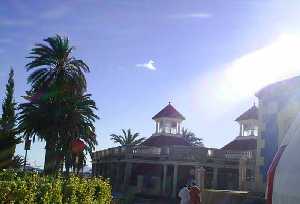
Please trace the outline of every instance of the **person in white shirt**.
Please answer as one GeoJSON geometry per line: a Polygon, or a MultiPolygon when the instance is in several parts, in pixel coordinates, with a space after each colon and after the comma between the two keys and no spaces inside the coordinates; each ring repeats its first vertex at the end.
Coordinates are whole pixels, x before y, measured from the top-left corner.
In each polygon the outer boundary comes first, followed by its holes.
{"type": "Polygon", "coordinates": [[[178,194],[178,198],[179,196],[181,200],[180,199],[180,204],[189,204],[190,202],[190,195],[189,191],[187,187],[182,187],[184,188],[181,188],[178,194]]]}

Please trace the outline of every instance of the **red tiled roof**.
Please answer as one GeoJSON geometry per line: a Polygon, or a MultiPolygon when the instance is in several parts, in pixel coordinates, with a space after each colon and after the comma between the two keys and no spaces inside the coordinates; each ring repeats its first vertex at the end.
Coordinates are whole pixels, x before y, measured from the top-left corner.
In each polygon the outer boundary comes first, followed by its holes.
{"type": "Polygon", "coordinates": [[[234,140],[223,147],[220,149],[224,150],[241,151],[255,150],[257,146],[257,140],[255,139],[241,139],[237,140],[234,140]]]}
{"type": "Polygon", "coordinates": [[[173,118],[177,118],[180,119],[185,120],[185,117],[180,113],[169,103],[166,107],[165,107],[158,113],[154,116],[153,115],[152,119],[157,119],[163,117],[173,118]]]}
{"type": "Polygon", "coordinates": [[[158,147],[174,145],[190,146],[190,145],[183,137],[173,136],[167,136],[162,135],[158,136],[152,136],[150,137],[141,144],[141,145],[148,146],[153,146],[158,147]]]}
{"type": "Polygon", "coordinates": [[[258,120],[258,109],[255,104],[254,106],[253,104],[253,106],[237,118],[236,119],[235,121],[239,121],[251,119],[254,119],[258,120]]]}

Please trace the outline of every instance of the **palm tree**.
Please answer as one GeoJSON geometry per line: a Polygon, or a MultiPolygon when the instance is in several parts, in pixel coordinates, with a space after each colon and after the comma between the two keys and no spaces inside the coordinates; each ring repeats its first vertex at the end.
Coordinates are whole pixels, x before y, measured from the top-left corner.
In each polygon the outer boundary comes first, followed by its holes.
{"type": "Polygon", "coordinates": [[[72,155],[72,161],[71,165],[73,169],[73,172],[77,174],[79,173],[80,169],[83,169],[86,165],[86,156],[84,152],[80,152],[82,153],[79,153],[79,155],[72,155]]]}
{"type": "Polygon", "coordinates": [[[91,95],[87,94],[82,96],[71,96],[73,97],[62,96],[60,100],[55,100],[50,103],[38,100],[29,101],[20,105],[19,129],[23,132],[25,137],[32,137],[34,142],[36,137],[47,142],[46,149],[48,145],[52,147],[51,151],[46,152],[45,159],[45,169],[47,169],[47,173],[52,173],[58,170],[61,165],[58,160],[61,156],[65,162],[67,173],[68,173],[71,166],[71,159],[72,155],[71,146],[72,141],[76,139],[81,139],[86,143],[85,151],[91,154],[97,142],[96,140],[94,123],[98,116],[92,111],[97,109],[95,102],[91,99],[91,95]]]}
{"type": "Polygon", "coordinates": [[[140,138],[137,137],[139,137],[139,133],[136,133],[132,134],[131,129],[128,129],[127,132],[123,129],[122,130],[123,135],[119,135],[113,134],[110,135],[112,140],[116,143],[120,144],[120,145],[125,147],[129,147],[141,144],[145,139],[144,137],[140,138]]]}
{"type": "Polygon", "coordinates": [[[47,44],[36,44],[36,47],[32,49],[28,58],[32,59],[32,61],[26,65],[28,71],[33,71],[28,78],[28,82],[32,85],[31,91],[40,96],[45,97],[51,97],[47,93],[51,87],[55,89],[52,91],[67,91],[71,93],[83,93],[86,89],[86,82],[84,72],[89,72],[89,68],[83,61],[76,58],[72,56],[72,52],[74,49],[74,47],[70,46],[68,38],[65,38],[58,35],[44,39],[47,44]],[[45,91],[46,93],[42,93],[45,91]]]}
{"type": "Polygon", "coordinates": [[[53,173],[58,167],[57,157],[63,155],[67,166],[70,162],[70,143],[73,139],[82,138],[87,141],[87,148],[90,152],[96,143],[96,138],[89,135],[95,135],[95,129],[92,123],[98,118],[93,112],[96,108],[95,102],[91,98],[90,94],[83,94],[86,90],[86,82],[84,73],[89,71],[89,67],[81,60],[79,60],[72,56],[73,47],[70,46],[68,38],[64,38],[58,35],[45,39],[46,44],[38,44],[31,50],[29,58],[33,60],[26,65],[28,71],[32,71],[28,78],[28,82],[32,86],[25,97],[27,101],[19,106],[21,111],[19,119],[20,119],[19,128],[23,132],[25,137],[32,137],[34,142],[36,136],[40,139],[46,141],[46,146],[45,165],[44,169],[46,173],[53,173]]]}
{"type": "Polygon", "coordinates": [[[184,139],[185,137],[185,139],[190,145],[195,146],[203,147],[204,146],[202,140],[202,138],[198,138],[195,134],[187,129],[183,128],[182,129],[182,135],[184,139]]]}

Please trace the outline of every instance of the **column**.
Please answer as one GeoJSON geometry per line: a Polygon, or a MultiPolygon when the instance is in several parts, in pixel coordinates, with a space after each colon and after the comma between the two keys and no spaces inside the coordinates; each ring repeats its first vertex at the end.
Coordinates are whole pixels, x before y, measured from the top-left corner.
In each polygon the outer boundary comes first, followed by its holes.
{"type": "Polygon", "coordinates": [[[126,163],[125,171],[124,180],[124,184],[127,185],[129,184],[129,180],[131,176],[132,164],[133,163],[126,163]]]}
{"type": "Polygon", "coordinates": [[[164,164],[163,167],[163,175],[162,190],[162,194],[166,194],[166,186],[167,172],[167,164],[164,164]]]}
{"type": "Polygon", "coordinates": [[[242,158],[240,159],[239,168],[239,190],[247,190],[245,189],[246,185],[246,176],[247,164],[247,160],[246,158],[242,158]]]}
{"type": "Polygon", "coordinates": [[[204,188],[205,182],[205,170],[201,165],[199,168],[199,166],[195,168],[195,176],[197,185],[201,186],[200,187],[200,188],[204,188]]]}
{"type": "Polygon", "coordinates": [[[174,165],[173,178],[173,184],[172,193],[172,197],[176,198],[174,197],[176,197],[177,189],[177,185],[178,171],[178,165],[176,164],[174,165]]]}
{"type": "Polygon", "coordinates": [[[239,136],[242,136],[242,124],[240,122],[240,131],[239,136]]]}
{"type": "Polygon", "coordinates": [[[116,172],[117,170],[116,175],[116,181],[115,181],[117,185],[120,183],[120,164],[118,163],[116,163],[116,172]]]}
{"type": "Polygon", "coordinates": [[[218,168],[213,168],[213,172],[212,185],[213,188],[216,189],[218,188],[218,168]]]}
{"type": "Polygon", "coordinates": [[[241,124],[242,129],[242,133],[241,136],[244,136],[244,126],[245,125],[241,124]]]}
{"type": "Polygon", "coordinates": [[[156,122],[156,133],[158,133],[158,122],[156,122]]]}

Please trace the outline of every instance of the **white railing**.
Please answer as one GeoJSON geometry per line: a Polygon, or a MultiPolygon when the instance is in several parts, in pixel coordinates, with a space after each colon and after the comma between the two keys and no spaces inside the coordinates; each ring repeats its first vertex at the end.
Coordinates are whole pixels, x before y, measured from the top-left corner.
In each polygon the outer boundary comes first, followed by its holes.
{"type": "Polygon", "coordinates": [[[148,156],[155,155],[160,155],[162,152],[162,148],[158,147],[151,147],[142,146],[134,148],[132,153],[135,155],[150,155],[148,156]]]}

